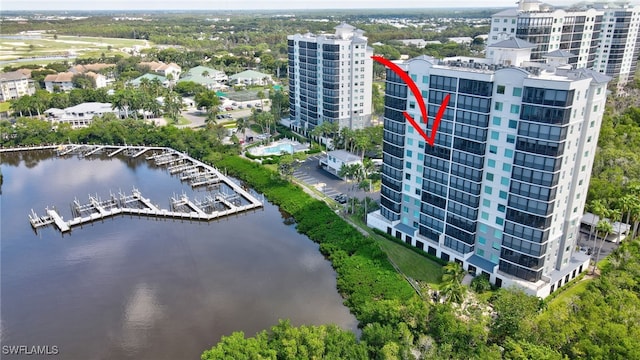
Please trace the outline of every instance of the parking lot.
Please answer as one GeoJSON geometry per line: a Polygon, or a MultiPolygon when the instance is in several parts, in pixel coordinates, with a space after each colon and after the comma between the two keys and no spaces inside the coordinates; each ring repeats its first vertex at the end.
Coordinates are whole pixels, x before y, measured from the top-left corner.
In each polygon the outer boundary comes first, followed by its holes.
{"type": "MultiPolygon", "coordinates": [[[[580,233],[580,238],[578,244],[583,252],[587,252],[588,249],[592,249],[592,255],[595,260],[597,250],[601,243],[600,239],[596,240],[596,245],[594,248],[594,234],[589,241],[589,234],[580,233]]],[[[602,248],[600,253],[599,260],[601,260],[610,254],[614,250],[619,246],[619,244],[607,241],[603,241],[602,248]]]]}
{"type": "Polygon", "coordinates": [[[332,198],[340,194],[344,194],[348,196],[354,196],[362,200],[367,196],[379,202],[379,192],[369,193],[357,188],[357,184],[344,181],[333,175],[318,167],[319,159],[325,156],[324,154],[317,154],[307,158],[305,161],[300,163],[294,172],[294,177],[300,181],[314,187],[319,191],[332,198]]]}

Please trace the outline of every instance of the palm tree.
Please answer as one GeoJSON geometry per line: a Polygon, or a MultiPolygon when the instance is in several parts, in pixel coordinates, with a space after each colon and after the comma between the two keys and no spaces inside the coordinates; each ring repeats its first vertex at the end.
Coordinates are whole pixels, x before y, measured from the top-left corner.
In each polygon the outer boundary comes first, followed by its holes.
{"type": "Polygon", "coordinates": [[[243,136],[244,137],[246,130],[246,129],[248,126],[248,122],[246,118],[238,118],[236,121],[237,130],[241,132],[242,132],[243,136]]]}
{"type": "MultiPolygon", "coordinates": [[[[622,215],[622,213],[620,209],[611,209],[608,214],[612,224],[612,227],[615,222],[617,222],[621,221],[622,215]]],[[[618,232],[618,237],[617,241],[619,244],[622,231],[621,230],[621,225],[623,225],[619,223],[618,232]]]]}
{"type": "Polygon", "coordinates": [[[117,108],[120,112],[125,111],[125,118],[129,118],[129,102],[130,104],[129,95],[127,89],[121,89],[116,91],[112,97],[112,108],[115,109],[117,108]]]}
{"type": "MultiPolygon", "coordinates": [[[[604,203],[600,200],[595,200],[590,203],[589,207],[592,214],[596,215],[600,218],[598,219],[602,219],[606,216],[605,215],[608,210],[604,203]]],[[[594,232],[596,224],[592,222],[590,229],[589,242],[591,238],[591,235],[595,233],[594,232]]],[[[594,243],[593,248],[594,252],[596,247],[597,234],[594,238],[594,243]]]]}
{"type": "Polygon", "coordinates": [[[263,100],[265,97],[265,95],[263,91],[258,91],[256,95],[259,99],[260,100],[261,108],[263,107],[263,100]]]}
{"type": "Polygon", "coordinates": [[[626,224],[630,224],[631,211],[632,207],[633,209],[634,203],[638,201],[638,198],[630,194],[627,194],[620,198],[619,202],[621,209],[621,210],[625,215],[626,213],[626,218],[625,222],[626,224]]]}
{"type": "Polygon", "coordinates": [[[356,147],[360,149],[361,151],[361,159],[365,158],[364,157],[364,154],[371,142],[370,138],[367,135],[363,130],[356,130],[355,135],[355,139],[356,147]]]}
{"type": "Polygon", "coordinates": [[[355,146],[355,132],[351,129],[344,127],[341,131],[341,135],[343,139],[344,149],[352,153],[353,153],[355,146]]]}
{"type": "Polygon", "coordinates": [[[596,227],[597,234],[602,237],[595,259],[593,269],[593,273],[594,275],[597,267],[597,264],[602,246],[609,234],[613,231],[613,227],[611,223],[605,219],[601,219],[598,223],[596,227]]]}
{"type": "Polygon", "coordinates": [[[631,233],[630,236],[631,239],[635,238],[637,235],[638,228],[640,224],[640,201],[636,201],[631,209],[631,220],[633,223],[633,228],[631,233]]]}
{"type": "Polygon", "coordinates": [[[180,115],[183,107],[182,99],[180,95],[173,91],[170,91],[164,98],[164,105],[163,109],[165,114],[171,119],[176,123],[180,115]]]}
{"type": "Polygon", "coordinates": [[[443,284],[441,290],[445,296],[447,302],[461,303],[464,299],[464,295],[467,289],[462,285],[462,281],[465,275],[465,271],[459,263],[451,262],[443,267],[443,272],[442,280],[443,284]]]}

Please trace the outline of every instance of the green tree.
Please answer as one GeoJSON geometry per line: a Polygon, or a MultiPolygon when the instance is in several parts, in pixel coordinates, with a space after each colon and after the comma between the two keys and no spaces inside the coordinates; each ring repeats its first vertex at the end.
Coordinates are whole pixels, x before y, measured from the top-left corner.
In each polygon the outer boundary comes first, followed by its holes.
{"type": "Polygon", "coordinates": [[[490,326],[490,340],[497,344],[503,343],[506,339],[511,338],[517,340],[523,338],[527,333],[535,316],[539,310],[542,302],[536,297],[525,294],[522,290],[513,288],[508,289],[500,289],[494,296],[491,301],[495,312],[494,320],[490,326]]]}
{"type": "Polygon", "coordinates": [[[82,89],[95,89],[96,87],[96,82],[95,78],[86,74],[75,74],[72,78],[72,83],[74,87],[82,89]]]}
{"type": "Polygon", "coordinates": [[[207,90],[197,93],[194,100],[199,108],[205,108],[207,113],[206,122],[211,122],[215,123],[217,112],[218,114],[218,106],[220,105],[220,101],[215,91],[207,90]]]}
{"type": "Polygon", "coordinates": [[[601,249],[609,234],[613,231],[613,227],[611,223],[606,219],[602,219],[597,223],[596,230],[597,234],[601,239],[594,261],[593,272],[594,273],[596,272],[597,266],[599,259],[601,249]]]}
{"type": "Polygon", "coordinates": [[[491,284],[488,276],[481,274],[481,275],[474,277],[474,278],[471,282],[470,286],[472,290],[478,293],[483,293],[487,291],[491,290],[491,284]]]}
{"type": "Polygon", "coordinates": [[[288,154],[281,155],[279,160],[278,167],[280,173],[284,178],[289,180],[292,176],[295,170],[295,165],[296,163],[293,155],[288,154]]]}
{"type": "Polygon", "coordinates": [[[176,92],[170,91],[164,98],[163,110],[166,116],[170,118],[172,121],[177,122],[178,120],[184,105],[182,101],[182,97],[176,92]]]}
{"type": "Polygon", "coordinates": [[[273,360],[277,359],[276,350],[269,348],[267,331],[261,331],[256,336],[249,338],[245,338],[243,332],[235,332],[228,336],[223,336],[219,343],[211,349],[204,351],[200,358],[203,360],[229,359],[240,360],[258,360],[269,359],[273,360]]]}

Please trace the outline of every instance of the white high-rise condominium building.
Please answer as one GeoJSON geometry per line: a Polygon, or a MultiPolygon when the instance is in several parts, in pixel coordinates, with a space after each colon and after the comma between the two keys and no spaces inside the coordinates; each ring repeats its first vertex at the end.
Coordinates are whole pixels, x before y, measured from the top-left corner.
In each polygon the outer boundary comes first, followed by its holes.
{"type": "MultiPolygon", "coordinates": [[[[565,9],[555,9],[537,0],[521,0],[517,8],[505,10],[493,15],[487,44],[491,45],[514,36],[537,45],[530,58],[534,61],[543,61],[547,53],[560,50],[568,57],[568,62],[576,68],[586,68],[593,69],[612,77],[618,77],[621,85],[626,83],[635,73],[640,52],[640,6],[633,6],[623,2],[608,2],[584,3],[565,9]]],[[[487,57],[491,56],[488,49],[487,57]]]]}
{"type": "Polygon", "coordinates": [[[557,10],[537,0],[520,0],[518,8],[508,9],[493,15],[487,44],[491,45],[514,36],[527,41],[536,45],[531,54],[531,61],[544,61],[544,54],[557,50],[563,50],[574,55],[567,61],[576,68],[592,68],[594,64],[600,36],[603,11],[591,8],[570,8],[565,10],[559,9],[557,10]]]}
{"type": "Polygon", "coordinates": [[[372,108],[371,92],[373,68],[372,61],[373,49],[367,46],[367,38],[363,35],[363,31],[344,23],[335,28],[335,34],[298,34],[288,36],[288,59],[290,114],[291,126],[298,131],[306,132],[325,121],[338,123],[340,128],[360,129],[370,125],[372,108]]]}
{"type": "Polygon", "coordinates": [[[618,77],[622,85],[632,78],[636,71],[638,58],[640,54],[640,6],[632,6],[628,4],[614,3],[595,3],[594,7],[604,12],[602,23],[601,43],[598,49],[594,69],[600,72],[613,77],[618,77]]]}
{"type": "Polygon", "coordinates": [[[518,285],[530,293],[544,298],[588,268],[588,255],[575,251],[606,98],[606,86],[610,78],[593,70],[572,68],[561,54],[547,58],[547,63],[525,61],[535,45],[513,38],[493,45],[494,59],[501,59],[498,65],[491,59],[458,58],[442,61],[423,56],[398,64],[417,84],[428,109],[428,125],[424,125],[417,98],[394,72],[387,71],[385,101],[381,209],[368,215],[368,224],[444,260],[460,262],[470,273],[488,275],[492,283],[502,286],[518,285]],[[402,115],[406,111],[430,134],[435,114],[447,93],[451,96],[437,133],[434,146],[430,146],[402,115]]]}

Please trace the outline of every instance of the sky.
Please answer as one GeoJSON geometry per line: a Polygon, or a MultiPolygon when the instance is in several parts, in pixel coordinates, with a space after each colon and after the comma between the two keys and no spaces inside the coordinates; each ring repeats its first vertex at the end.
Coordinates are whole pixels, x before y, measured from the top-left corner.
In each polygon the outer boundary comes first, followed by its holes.
{"type": "MultiPolygon", "coordinates": [[[[19,10],[132,10],[136,9],[147,10],[225,10],[298,9],[343,9],[366,8],[429,8],[436,7],[440,8],[447,7],[516,7],[516,0],[459,0],[452,3],[444,0],[339,0],[207,0],[107,0],[100,1],[80,0],[1,0],[0,11],[19,10]]],[[[577,1],[555,0],[550,2],[557,6],[569,5],[577,1]]]]}

